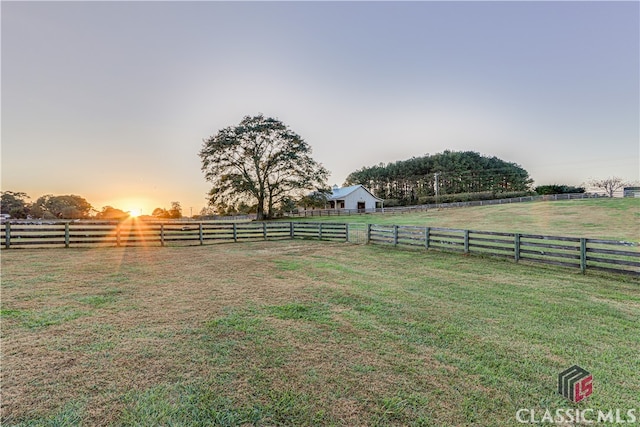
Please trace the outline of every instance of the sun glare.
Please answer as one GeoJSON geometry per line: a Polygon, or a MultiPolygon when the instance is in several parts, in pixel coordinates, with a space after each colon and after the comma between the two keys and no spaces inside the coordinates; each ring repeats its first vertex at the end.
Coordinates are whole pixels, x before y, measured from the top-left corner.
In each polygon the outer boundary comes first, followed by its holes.
{"type": "Polygon", "coordinates": [[[131,209],[129,212],[130,216],[135,218],[136,217],[140,216],[141,213],[139,209],[131,209]]]}

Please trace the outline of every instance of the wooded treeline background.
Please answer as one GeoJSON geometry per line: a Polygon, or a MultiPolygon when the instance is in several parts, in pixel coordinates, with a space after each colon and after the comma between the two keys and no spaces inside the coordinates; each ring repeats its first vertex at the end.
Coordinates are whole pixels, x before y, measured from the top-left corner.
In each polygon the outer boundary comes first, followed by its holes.
{"type": "MultiPolygon", "coordinates": [[[[131,216],[131,212],[126,211],[110,206],[105,206],[98,212],[85,198],[78,195],[44,195],[31,202],[29,196],[24,192],[2,191],[0,198],[0,210],[3,215],[8,215],[14,219],[36,218],[41,219],[83,219],[112,220],[123,220],[131,216]]],[[[182,218],[182,209],[179,202],[172,202],[169,210],[162,208],[156,208],[150,217],[157,219],[182,218]]]]}
{"type": "Polygon", "coordinates": [[[438,202],[488,199],[499,197],[520,196],[530,194],[533,181],[526,170],[514,163],[504,161],[496,157],[488,157],[472,151],[460,152],[445,151],[438,154],[415,157],[402,161],[362,168],[350,174],[344,184],[351,185],[361,184],[370,189],[378,197],[385,199],[385,206],[420,204],[438,202]],[[436,201],[436,187],[439,197],[436,201]]]}
{"type": "MultiPolygon", "coordinates": [[[[470,151],[462,152],[444,151],[444,152],[391,163],[362,168],[351,173],[343,185],[362,184],[384,201],[386,207],[482,200],[538,195],[573,193],[584,193],[586,188],[559,184],[545,185],[532,188],[533,181],[526,170],[517,164],[470,151]],[[436,187],[439,193],[436,199],[436,187]]],[[[44,195],[34,201],[24,192],[2,191],[0,201],[1,213],[12,218],[79,219],[121,220],[129,217],[131,213],[106,205],[99,211],[93,208],[87,200],[78,195],[44,195]]],[[[294,211],[300,207],[321,209],[326,207],[328,193],[315,191],[300,197],[282,199],[274,212],[279,213],[294,211]]],[[[222,208],[218,206],[207,206],[193,218],[217,215],[232,215],[257,213],[257,205],[242,201],[222,208]]],[[[613,197],[613,193],[623,187],[631,184],[616,176],[603,180],[590,180],[590,186],[604,190],[609,197],[613,197]]],[[[171,209],[157,208],[151,214],[143,217],[155,219],[182,218],[182,209],[179,202],[171,202],[171,209]]]]}

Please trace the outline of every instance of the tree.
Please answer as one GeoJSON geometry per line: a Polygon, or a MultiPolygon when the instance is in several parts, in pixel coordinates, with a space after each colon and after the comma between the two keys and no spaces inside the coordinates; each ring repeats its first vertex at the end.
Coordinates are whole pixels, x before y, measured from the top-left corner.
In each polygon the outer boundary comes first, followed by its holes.
{"type": "Polygon", "coordinates": [[[613,197],[615,192],[627,186],[632,184],[628,182],[619,177],[614,176],[604,179],[593,179],[589,181],[589,185],[604,191],[609,197],[613,197]]]}
{"type": "Polygon", "coordinates": [[[169,210],[162,208],[155,208],[152,212],[152,216],[157,218],[170,219],[177,219],[182,217],[182,211],[181,207],[180,202],[171,202],[171,207],[169,210]]]}
{"type": "MultiPolygon", "coordinates": [[[[311,208],[319,208],[321,209],[326,207],[330,193],[325,192],[321,191],[314,191],[304,196],[299,200],[299,204],[306,209],[311,208]]],[[[295,205],[293,208],[288,210],[295,210],[295,205]]]]}
{"type": "Polygon", "coordinates": [[[95,215],[96,219],[103,220],[123,220],[129,217],[130,214],[119,209],[108,206],[104,206],[102,210],[95,215]]]}
{"type": "Polygon", "coordinates": [[[281,215],[287,212],[291,212],[295,210],[297,207],[296,201],[292,199],[288,198],[286,198],[281,202],[280,207],[280,212],[277,214],[281,215]]]}
{"type": "Polygon", "coordinates": [[[170,218],[170,214],[169,213],[166,209],[160,208],[155,208],[152,213],[152,216],[158,218],[170,218]]]}
{"type": "Polygon", "coordinates": [[[32,214],[37,217],[46,218],[83,219],[88,217],[92,207],[87,200],[80,196],[74,195],[63,195],[59,196],[45,195],[38,198],[32,206],[32,214]]]}
{"type": "Polygon", "coordinates": [[[27,218],[29,211],[29,204],[26,200],[30,198],[26,193],[20,192],[5,191],[1,193],[0,202],[0,210],[2,214],[8,214],[14,218],[27,218]]]}
{"type": "Polygon", "coordinates": [[[177,219],[182,217],[182,211],[181,207],[180,202],[174,201],[176,202],[171,202],[171,208],[168,212],[169,218],[173,218],[177,219]]]}
{"type": "Polygon", "coordinates": [[[213,207],[209,206],[206,206],[202,208],[198,216],[200,217],[215,216],[217,213],[213,207]]]}
{"type": "Polygon", "coordinates": [[[327,188],[328,170],[311,158],[311,148],[303,139],[278,120],[258,115],[253,117],[247,116],[236,126],[227,127],[205,140],[199,155],[202,161],[202,169],[205,174],[205,178],[213,184],[209,195],[211,204],[234,205],[240,201],[250,204],[256,204],[257,219],[271,218],[274,213],[274,208],[288,198],[296,198],[304,194],[304,190],[318,190],[327,188]]]}

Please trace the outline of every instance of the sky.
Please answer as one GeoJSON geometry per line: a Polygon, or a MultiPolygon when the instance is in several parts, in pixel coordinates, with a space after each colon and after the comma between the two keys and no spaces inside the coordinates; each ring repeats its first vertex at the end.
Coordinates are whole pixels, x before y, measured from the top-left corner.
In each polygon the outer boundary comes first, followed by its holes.
{"type": "Polygon", "coordinates": [[[83,196],[98,210],[107,205],[148,214],[156,207],[169,208],[172,201],[180,201],[185,215],[196,214],[205,206],[209,184],[205,181],[198,154],[205,140],[221,129],[238,124],[244,116],[261,114],[279,119],[311,144],[314,158],[331,172],[329,183],[341,185],[349,173],[361,168],[449,150],[472,151],[520,164],[538,184],[574,184],[615,175],[630,180],[640,179],[640,2],[482,2],[1,2],[1,189],[25,192],[34,200],[44,194],[75,194],[83,196]]]}

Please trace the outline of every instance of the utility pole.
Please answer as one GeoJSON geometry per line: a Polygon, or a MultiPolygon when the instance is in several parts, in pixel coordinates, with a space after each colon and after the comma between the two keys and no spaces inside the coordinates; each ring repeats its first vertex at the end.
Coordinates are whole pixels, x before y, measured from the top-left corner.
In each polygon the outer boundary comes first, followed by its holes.
{"type": "Polygon", "coordinates": [[[439,183],[438,179],[439,173],[436,172],[434,175],[435,175],[435,193],[436,205],[438,204],[439,188],[439,183]]]}

